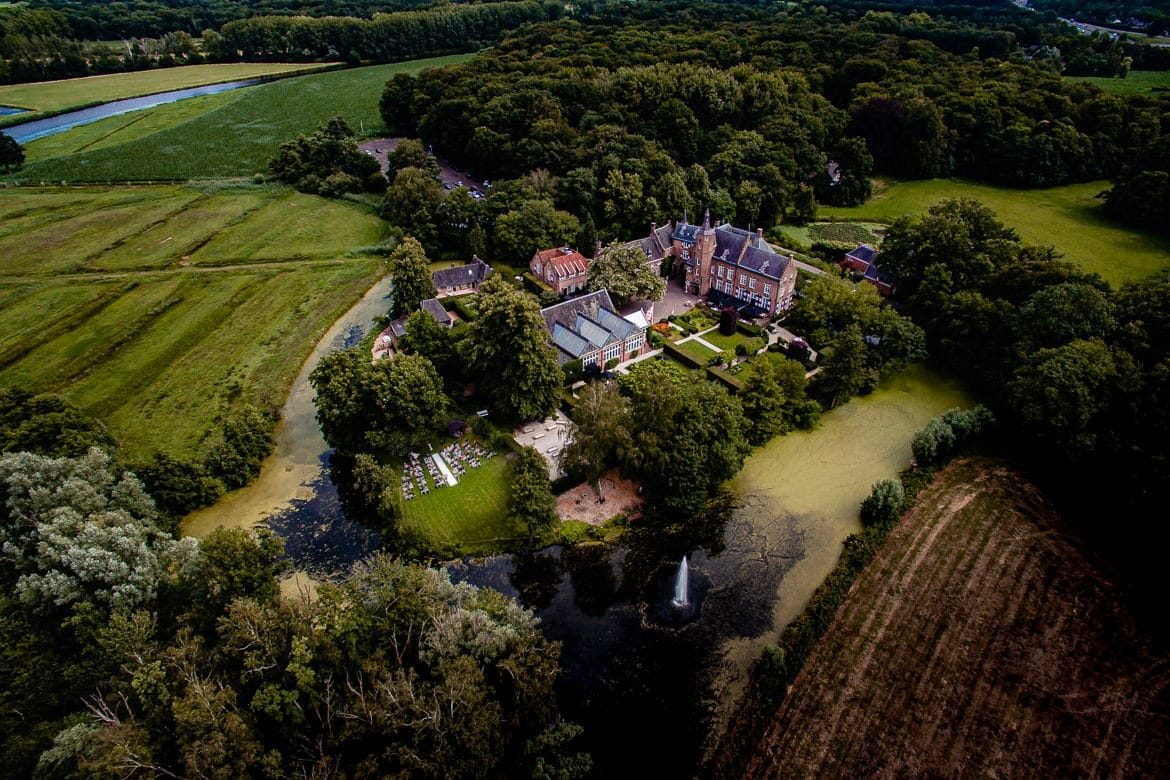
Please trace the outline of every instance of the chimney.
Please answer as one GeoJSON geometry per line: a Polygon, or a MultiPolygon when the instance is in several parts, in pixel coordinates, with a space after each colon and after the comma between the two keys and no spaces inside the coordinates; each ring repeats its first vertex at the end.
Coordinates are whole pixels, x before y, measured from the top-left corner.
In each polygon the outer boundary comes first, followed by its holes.
{"type": "Polygon", "coordinates": [[[757,227],[756,232],[757,237],[761,239],[763,238],[763,228],[761,227],[757,227]]]}
{"type": "Polygon", "coordinates": [[[656,232],[657,228],[657,223],[652,221],[651,226],[651,233],[652,235],[656,232]]]}

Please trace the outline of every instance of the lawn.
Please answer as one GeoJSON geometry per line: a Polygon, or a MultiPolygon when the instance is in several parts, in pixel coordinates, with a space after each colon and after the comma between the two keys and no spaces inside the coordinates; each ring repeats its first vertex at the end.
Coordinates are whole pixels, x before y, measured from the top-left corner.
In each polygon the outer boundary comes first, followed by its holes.
{"type": "MultiPolygon", "coordinates": [[[[38,111],[59,111],[127,98],[217,83],[310,70],[321,69],[322,65],[318,63],[230,63],[185,66],[147,71],[86,77],[53,81],[0,86],[0,104],[38,111]]],[[[30,117],[21,117],[22,122],[30,117]]]]}
{"type": "Polygon", "coordinates": [[[704,340],[718,347],[724,351],[734,352],[737,345],[749,341],[750,337],[738,331],[730,336],[725,336],[716,329],[702,336],[704,340]]]}
{"type": "Polygon", "coordinates": [[[675,345],[680,351],[700,362],[701,364],[706,365],[709,360],[717,354],[717,353],[697,341],[691,340],[683,342],[676,342],[675,345]]]}
{"type": "Polygon", "coordinates": [[[145,456],[156,449],[180,456],[196,454],[218,418],[242,401],[277,408],[320,333],[364,293],[381,272],[382,260],[369,256],[348,257],[348,250],[379,241],[385,225],[374,215],[356,205],[306,196],[280,188],[201,189],[157,186],[93,190],[0,190],[0,386],[60,393],[106,423],[130,459],[145,456]],[[290,227],[284,238],[259,230],[271,243],[247,245],[240,236],[231,257],[218,257],[219,267],[201,268],[191,262],[190,252],[236,230],[249,217],[264,225],[288,218],[290,227]]]}
{"type": "Polygon", "coordinates": [[[1156,97],[1170,90],[1170,71],[1130,71],[1125,78],[1105,77],[1086,77],[1082,76],[1064,77],[1070,81],[1092,84],[1114,94],[1125,96],[1142,95],[1156,97]]]}
{"type": "Polygon", "coordinates": [[[1096,196],[1110,186],[1108,182],[1100,181],[1039,190],[1021,190],[1002,188],[965,181],[936,179],[927,181],[879,182],[874,198],[862,206],[850,208],[822,207],[818,217],[858,221],[891,222],[901,216],[925,213],[931,205],[948,198],[972,198],[980,201],[997,213],[1002,221],[1015,229],[1025,242],[1054,246],[1069,261],[1088,271],[1097,272],[1113,285],[1170,269],[1170,240],[1121,226],[1106,217],[1096,196]]]}
{"type": "Polygon", "coordinates": [[[509,467],[505,456],[498,454],[478,468],[467,470],[455,487],[432,488],[428,495],[419,495],[408,501],[399,498],[402,511],[401,527],[404,531],[421,539],[429,549],[448,551],[457,555],[492,552],[504,549],[511,542],[525,534],[525,530],[508,521],[507,514],[509,467]]]}
{"type": "MultiPolygon", "coordinates": [[[[25,181],[71,181],[82,182],[179,180],[250,175],[262,170],[281,143],[319,127],[333,116],[341,116],[361,135],[380,131],[383,127],[377,104],[385,84],[393,75],[464,61],[472,55],[456,55],[329,72],[284,79],[246,90],[238,99],[219,105],[205,103],[206,111],[151,134],[111,146],[87,149],[77,154],[30,162],[10,179],[25,181]]],[[[59,148],[67,149],[68,138],[61,139],[59,148]]]]}

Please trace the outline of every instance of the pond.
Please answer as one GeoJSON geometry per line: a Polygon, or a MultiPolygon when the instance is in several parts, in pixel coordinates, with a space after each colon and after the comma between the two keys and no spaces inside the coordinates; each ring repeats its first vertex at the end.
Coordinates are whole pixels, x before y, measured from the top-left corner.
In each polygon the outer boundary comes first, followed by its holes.
{"type": "MultiPolygon", "coordinates": [[[[95,122],[110,117],[194,97],[216,94],[261,83],[262,79],[249,79],[195,87],[109,102],[103,104],[42,119],[12,125],[4,129],[5,133],[21,144],[68,130],[78,126],[95,122]]],[[[7,111],[0,109],[0,113],[18,113],[20,109],[7,111]]]]}

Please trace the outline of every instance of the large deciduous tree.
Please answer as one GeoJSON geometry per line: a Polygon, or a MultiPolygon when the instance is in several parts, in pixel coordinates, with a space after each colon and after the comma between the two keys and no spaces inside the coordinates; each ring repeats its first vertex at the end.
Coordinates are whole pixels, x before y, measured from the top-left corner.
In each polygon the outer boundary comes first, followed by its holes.
{"type": "Polygon", "coordinates": [[[499,276],[491,276],[481,287],[479,298],[479,317],[470,326],[465,344],[465,356],[480,393],[490,402],[494,413],[505,419],[529,420],[542,418],[556,408],[562,377],[555,356],[547,341],[547,333],[536,301],[499,276]]]}
{"type": "Polygon", "coordinates": [[[513,522],[524,526],[527,530],[530,542],[538,533],[552,526],[556,519],[556,498],[552,495],[548,464],[543,455],[531,447],[524,447],[511,462],[512,473],[511,492],[509,503],[509,515],[513,522]]]}
{"type": "Polygon", "coordinates": [[[665,292],[665,281],[649,267],[645,254],[639,248],[626,246],[615,243],[603,249],[599,256],[593,259],[589,269],[588,287],[590,291],[604,289],[608,290],[615,303],[619,306],[634,298],[656,301],[661,299],[665,292]]]}
{"type": "Polygon", "coordinates": [[[426,254],[420,242],[411,237],[405,237],[392,251],[387,262],[388,271],[393,280],[393,295],[392,304],[389,314],[392,318],[410,314],[418,309],[421,302],[436,295],[426,254]]]}
{"type": "Polygon", "coordinates": [[[281,145],[277,153],[268,163],[269,173],[277,179],[291,185],[304,192],[334,197],[347,192],[357,192],[367,189],[377,192],[386,185],[375,159],[359,150],[352,129],[339,117],[335,117],[313,133],[296,138],[281,145]]]}
{"type": "Polygon", "coordinates": [[[583,389],[573,410],[573,421],[568,433],[568,442],[561,453],[561,464],[565,472],[592,484],[601,496],[600,478],[607,469],[620,463],[632,443],[633,420],[629,400],[620,394],[616,386],[606,382],[594,382],[583,389]]]}
{"type": "Polygon", "coordinates": [[[25,158],[25,152],[24,148],[7,134],[0,132],[0,170],[7,172],[11,172],[18,169],[23,165],[25,158]]]}
{"type": "Polygon", "coordinates": [[[399,169],[393,181],[386,190],[381,209],[382,217],[418,241],[430,251],[438,249],[438,230],[443,192],[438,180],[418,168],[409,167],[399,169]]]}
{"type": "Polygon", "coordinates": [[[578,219],[567,212],[557,210],[548,199],[534,198],[522,202],[515,208],[502,215],[496,220],[494,237],[496,248],[504,260],[517,265],[526,264],[535,252],[542,249],[568,244],[575,239],[581,228],[578,219]]]}

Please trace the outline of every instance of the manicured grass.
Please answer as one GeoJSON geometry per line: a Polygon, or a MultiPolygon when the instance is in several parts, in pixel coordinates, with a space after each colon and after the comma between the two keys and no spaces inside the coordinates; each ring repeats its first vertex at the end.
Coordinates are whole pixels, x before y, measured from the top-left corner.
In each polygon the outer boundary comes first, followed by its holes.
{"type": "Polygon", "coordinates": [[[505,455],[498,454],[478,468],[467,470],[455,487],[432,488],[428,495],[417,495],[407,502],[399,495],[402,511],[401,525],[404,531],[423,540],[430,549],[451,551],[459,555],[497,551],[505,548],[507,543],[523,536],[526,530],[510,523],[507,517],[510,471],[505,455]]]}
{"type": "Polygon", "coordinates": [[[1125,78],[1105,77],[1092,77],[1074,76],[1065,78],[1070,81],[1092,84],[1112,93],[1125,96],[1140,95],[1157,96],[1170,90],[1170,71],[1131,71],[1125,78]]]}
{"type": "Polygon", "coordinates": [[[124,144],[176,126],[241,99],[255,88],[249,87],[215,94],[191,98],[149,109],[127,113],[77,127],[65,132],[38,139],[25,144],[26,160],[30,163],[124,144]]]}
{"type": "Polygon", "coordinates": [[[705,365],[716,353],[701,343],[693,340],[678,343],[674,344],[680,351],[684,353],[705,365]]]}
{"type": "Polygon", "coordinates": [[[174,186],[86,190],[0,190],[0,387],[19,386],[37,392],[58,392],[107,423],[129,458],[143,457],[156,449],[180,456],[197,454],[219,417],[242,402],[277,408],[320,333],[357,299],[381,273],[382,260],[370,256],[346,257],[348,249],[379,241],[385,224],[360,206],[301,195],[281,188],[201,189],[174,186]],[[262,225],[289,219],[289,228],[283,236],[257,228],[266,241],[247,244],[241,235],[231,256],[215,258],[222,268],[196,268],[189,255],[193,248],[210,244],[252,216],[262,225]]]}
{"type": "Polygon", "coordinates": [[[321,63],[227,63],[176,67],[149,71],[86,77],[45,82],[0,86],[0,104],[38,111],[59,111],[81,106],[191,87],[321,68],[321,63]]]}
{"type": "Polygon", "coordinates": [[[715,330],[700,337],[724,351],[729,351],[733,352],[738,344],[748,341],[749,337],[742,333],[737,332],[730,336],[726,336],[715,330]]]}
{"type": "Polygon", "coordinates": [[[386,82],[393,76],[462,61],[472,55],[455,55],[288,78],[248,90],[238,99],[212,109],[189,120],[126,143],[87,150],[82,153],[29,163],[10,179],[25,181],[66,181],[89,182],[124,181],[161,181],[250,175],[263,170],[281,143],[319,127],[332,117],[341,116],[359,133],[378,132],[383,126],[377,105],[386,82]]]}
{"type": "Polygon", "coordinates": [[[991,208],[1004,223],[1014,228],[1025,242],[1054,246],[1067,259],[1085,270],[1098,273],[1113,285],[1170,269],[1170,240],[1121,226],[1105,217],[1096,195],[1109,188],[1109,182],[1100,181],[1039,190],[1014,190],[958,180],[929,180],[902,182],[880,182],[873,199],[862,206],[851,208],[821,208],[818,216],[860,221],[891,222],[901,216],[922,214],[939,201],[950,198],[972,198],[991,208]]]}

